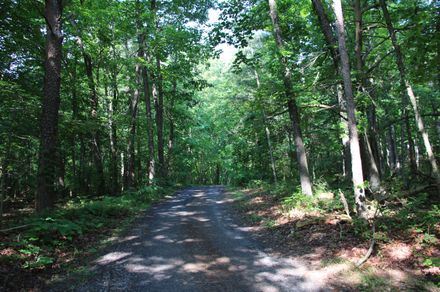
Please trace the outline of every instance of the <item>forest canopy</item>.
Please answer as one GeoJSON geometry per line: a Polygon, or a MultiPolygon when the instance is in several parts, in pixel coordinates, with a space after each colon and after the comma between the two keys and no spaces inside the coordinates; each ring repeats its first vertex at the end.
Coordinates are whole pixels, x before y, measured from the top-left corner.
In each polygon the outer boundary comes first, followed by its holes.
{"type": "Polygon", "coordinates": [[[358,215],[363,216],[365,196],[397,190],[440,192],[440,178],[437,162],[440,145],[439,95],[440,83],[439,26],[439,1],[321,1],[124,1],[3,1],[2,5],[0,89],[1,103],[0,153],[2,202],[18,198],[35,199],[37,210],[43,210],[68,197],[77,196],[117,195],[126,190],[144,185],[228,184],[235,185],[274,183],[307,195],[313,195],[313,184],[320,183],[353,190],[358,215]],[[222,47],[235,52],[228,60],[219,57],[222,47]]]}

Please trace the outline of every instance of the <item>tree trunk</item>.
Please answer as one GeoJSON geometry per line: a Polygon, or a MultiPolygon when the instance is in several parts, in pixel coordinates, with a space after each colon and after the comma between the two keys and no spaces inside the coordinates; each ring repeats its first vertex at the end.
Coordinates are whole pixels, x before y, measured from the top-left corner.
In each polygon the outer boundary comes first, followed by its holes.
{"type": "MultiPolygon", "coordinates": [[[[128,148],[128,159],[126,179],[126,188],[134,187],[135,182],[135,163],[136,159],[135,155],[136,121],[138,109],[138,105],[139,97],[140,93],[139,88],[141,85],[141,65],[138,63],[136,63],[135,70],[135,87],[133,95],[130,104],[130,112],[131,116],[130,125],[130,133],[127,150],[128,148]]],[[[141,34],[139,34],[138,39],[138,44],[139,46],[137,55],[139,59],[144,58],[144,49],[143,51],[144,36],[141,34]]],[[[140,30],[139,26],[137,30],[140,30]]]]}
{"type": "Polygon", "coordinates": [[[149,73],[146,67],[143,65],[143,85],[144,95],[146,110],[148,143],[148,160],[147,164],[148,182],[150,184],[152,184],[155,177],[155,165],[154,144],[153,121],[152,113],[151,98],[150,86],[149,81],[149,73]]]}
{"type": "MultiPolygon", "coordinates": [[[[396,58],[396,62],[400,76],[400,80],[402,89],[403,91],[406,87],[406,94],[408,95],[409,99],[414,111],[416,124],[419,132],[420,132],[431,167],[432,173],[436,182],[437,188],[440,193],[440,175],[437,164],[436,160],[429,138],[428,134],[425,128],[424,123],[419,111],[418,106],[417,99],[414,93],[411,85],[409,81],[406,76],[406,69],[403,60],[403,56],[401,52],[399,44],[397,42],[396,32],[393,26],[388,10],[385,0],[380,0],[380,2],[387,27],[394,49],[395,56],[396,58]]],[[[414,156],[414,163],[416,163],[415,160],[414,156]]],[[[404,99],[406,100],[406,95],[404,99]]]]}
{"type": "MultiPolygon", "coordinates": [[[[377,192],[380,188],[380,184],[379,159],[377,141],[376,112],[374,104],[370,104],[366,110],[367,112],[368,132],[364,132],[365,155],[366,160],[363,160],[367,169],[366,175],[369,179],[369,186],[373,192],[377,192]]],[[[362,55],[363,41],[363,24],[361,0],[354,0],[355,22],[355,50],[357,69],[357,76],[361,89],[364,94],[370,95],[373,100],[376,100],[375,91],[373,90],[368,91],[368,89],[372,87],[364,72],[364,63],[362,55]]]]}
{"type": "Polygon", "coordinates": [[[62,32],[62,25],[61,18],[63,9],[61,0],[46,0],[44,16],[47,24],[47,30],[45,56],[44,95],[42,101],[41,132],[38,167],[36,201],[36,210],[39,212],[45,209],[53,207],[55,194],[54,184],[55,182],[55,166],[57,154],[58,124],[58,114],[60,103],[61,66],[62,42],[63,37],[62,32]]]}
{"type": "Polygon", "coordinates": [[[269,0],[270,16],[272,21],[275,40],[278,48],[278,52],[283,70],[283,80],[289,115],[291,120],[294,138],[296,149],[296,153],[299,170],[302,193],[310,197],[313,194],[311,181],[307,161],[307,156],[303,142],[300,124],[300,118],[299,113],[293,93],[292,88],[291,72],[288,67],[288,63],[286,58],[282,53],[284,46],[284,42],[282,36],[281,29],[279,24],[277,8],[275,0],[269,0]]]}
{"type": "Polygon", "coordinates": [[[392,125],[388,128],[387,133],[387,138],[388,142],[387,144],[388,148],[387,153],[388,151],[388,161],[390,170],[392,174],[395,172],[398,167],[397,154],[397,149],[395,136],[395,132],[394,125],[392,125]]]}
{"type": "MultiPolygon", "coordinates": [[[[79,120],[78,98],[77,95],[77,58],[75,54],[74,53],[73,70],[71,74],[71,88],[72,98],[71,102],[72,108],[72,122],[75,123],[79,120]]],[[[80,184],[80,180],[78,178],[77,162],[76,147],[76,143],[78,135],[75,133],[72,137],[71,143],[72,147],[72,163],[73,181],[74,183],[72,188],[72,193],[75,194],[78,192],[79,188],[77,188],[77,184],[80,184]]]]}
{"type": "Polygon", "coordinates": [[[156,83],[157,93],[155,101],[156,121],[157,136],[158,158],[158,167],[159,175],[162,180],[165,179],[165,168],[164,151],[163,128],[164,130],[163,113],[164,110],[163,105],[163,80],[161,70],[160,58],[157,55],[156,60],[156,64],[157,74],[155,79],[156,83]]]}
{"type": "MultiPolygon", "coordinates": [[[[263,109],[263,119],[268,146],[271,166],[274,183],[277,184],[277,178],[275,162],[273,154],[273,150],[271,140],[270,130],[268,124],[267,117],[265,112],[263,109]]],[[[256,69],[254,71],[258,90],[261,86],[259,76],[259,75],[256,69]]]]}
{"type": "Polygon", "coordinates": [[[267,122],[265,113],[263,113],[264,117],[265,127],[266,136],[268,144],[269,151],[271,164],[272,173],[275,185],[276,183],[277,185],[277,178],[275,162],[274,158],[273,153],[272,145],[270,136],[271,136],[269,128],[267,122]]]}
{"type": "MultiPolygon", "coordinates": [[[[334,35],[333,28],[332,28],[322,2],[321,0],[312,0],[313,8],[318,18],[318,21],[325,40],[326,44],[332,58],[334,67],[336,72],[340,73],[339,55],[337,49],[337,44],[334,35]]],[[[343,174],[346,179],[351,177],[351,159],[349,141],[349,136],[348,129],[347,120],[341,116],[340,121],[343,126],[343,130],[341,134],[341,140],[343,148],[343,162],[342,166],[343,174]]],[[[338,102],[341,112],[346,112],[345,99],[342,84],[338,84],[336,87],[338,102]]]]}
{"type": "MultiPolygon", "coordinates": [[[[93,74],[93,67],[92,60],[91,56],[87,53],[85,49],[81,38],[77,35],[77,42],[80,48],[82,53],[87,77],[90,97],[90,103],[91,109],[90,116],[92,121],[97,122],[98,120],[97,114],[98,108],[98,95],[97,95],[95,82],[93,74]]],[[[97,177],[96,194],[99,195],[105,194],[106,190],[105,179],[104,174],[103,161],[100,149],[100,136],[99,125],[95,125],[98,129],[91,129],[92,147],[93,158],[95,165],[96,173],[97,177]]]]}
{"type": "Polygon", "coordinates": [[[168,114],[169,129],[169,133],[167,149],[167,155],[165,165],[165,177],[168,177],[171,165],[172,160],[173,158],[174,142],[175,136],[174,138],[175,133],[174,128],[174,123],[172,111],[174,107],[174,102],[177,98],[177,84],[176,80],[173,80],[172,85],[173,83],[173,91],[172,89],[173,94],[171,99],[170,102],[170,108],[168,114]]]}
{"type": "Polygon", "coordinates": [[[109,135],[110,151],[110,155],[111,159],[110,164],[111,182],[110,191],[111,195],[116,196],[119,192],[119,187],[118,180],[119,182],[118,165],[117,140],[116,131],[116,127],[114,121],[115,102],[117,97],[117,91],[116,74],[113,73],[112,88],[112,96],[109,96],[107,90],[107,85],[106,88],[107,104],[108,126],[109,135]]]}
{"type": "MultiPolygon", "coordinates": [[[[157,136],[157,143],[158,165],[158,175],[161,180],[165,179],[164,178],[165,159],[164,158],[164,148],[163,131],[164,127],[163,118],[163,79],[161,70],[160,49],[158,44],[157,47],[153,49],[153,53],[156,65],[156,73],[154,77],[152,94],[154,99],[154,105],[156,114],[155,117],[157,136]]],[[[156,0],[150,0],[150,10],[152,11],[155,30],[154,34],[156,39],[157,37],[158,39],[157,32],[159,29],[159,23],[157,19],[157,11],[156,0]]]]}
{"type": "Polygon", "coordinates": [[[339,50],[341,69],[341,73],[344,85],[344,90],[346,102],[349,133],[352,171],[352,179],[355,196],[356,207],[358,214],[361,218],[365,218],[365,213],[366,209],[364,201],[365,201],[365,197],[363,176],[358,134],[356,122],[355,105],[353,95],[349,59],[345,42],[345,34],[344,21],[341,0],[333,0],[333,9],[336,16],[336,24],[338,39],[339,50]]]}

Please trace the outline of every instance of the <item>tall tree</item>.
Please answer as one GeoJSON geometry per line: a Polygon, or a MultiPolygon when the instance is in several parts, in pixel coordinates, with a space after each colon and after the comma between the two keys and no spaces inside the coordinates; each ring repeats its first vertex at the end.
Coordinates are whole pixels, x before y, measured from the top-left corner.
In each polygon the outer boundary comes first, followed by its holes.
{"type": "MultiPolygon", "coordinates": [[[[435,156],[431,144],[428,134],[425,128],[423,120],[418,107],[418,102],[413,90],[412,86],[406,74],[406,69],[400,47],[397,40],[396,31],[393,25],[385,0],[379,0],[388,31],[389,33],[394,50],[395,58],[399,73],[401,90],[405,96],[404,100],[406,100],[406,95],[408,96],[414,112],[415,116],[416,125],[421,135],[429,161],[431,165],[432,175],[433,175],[439,192],[440,192],[440,174],[435,156]]],[[[404,108],[405,104],[403,104],[404,108]]]]}
{"type": "Polygon", "coordinates": [[[291,73],[286,56],[285,56],[283,51],[284,47],[284,43],[278,17],[277,5],[275,0],[269,0],[270,16],[272,21],[274,37],[278,48],[279,57],[283,72],[283,80],[285,93],[287,100],[287,106],[292,125],[296,149],[296,153],[299,170],[301,185],[301,189],[304,194],[310,196],[313,194],[307,159],[306,151],[302,136],[299,112],[292,88],[292,78],[291,73]]]}
{"type": "Polygon", "coordinates": [[[55,195],[54,185],[55,181],[55,168],[57,153],[58,119],[58,114],[60,103],[61,68],[62,48],[63,35],[62,30],[62,14],[63,8],[61,0],[45,0],[45,6],[44,17],[46,21],[47,28],[45,58],[44,96],[42,102],[41,132],[37,181],[36,210],[39,211],[52,207],[54,203],[55,195]]]}
{"type": "MultiPolygon", "coordinates": [[[[376,108],[373,102],[370,102],[366,109],[364,109],[366,112],[368,127],[368,131],[364,131],[363,139],[365,158],[363,161],[364,169],[367,169],[365,176],[368,177],[370,189],[375,192],[379,190],[380,186],[379,152],[377,138],[377,133],[376,108]]],[[[360,89],[365,95],[369,95],[373,100],[377,100],[374,88],[371,85],[371,83],[366,75],[364,63],[363,52],[363,10],[364,8],[360,0],[354,0],[355,28],[355,50],[356,60],[357,78],[360,85],[360,89]]]]}
{"type": "Polygon", "coordinates": [[[362,162],[360,153],[359,140],[356,119],[356,109],[354,101],[350,69],[349,58],[346,46],[345,35],[345,27],[341,0],[333,0],[332,6],[336,17],[336,26],[337,30],[339,54],[341,65],[341,76],[343,80],[345,97],[347,106],[348,127],[349,131],[352,173],[352,179],[355,196],[356,209],[360,217],[365,217],[366,213],[364,183],[362,168],[362,162]]]}
{"type": "Polygon", "coordinates": [[[155,110],[155,116],[157,140],[158,168],[158,173],[160,178],[164,180],[165,170],[165,165],[164,142],[163,134],[164,128],[164,121],[163,117],[164,109],[164,101],[163,80],[161,64],[161,50],[159,38],[160,38],[159,31],[159,21],[157,13],[158,8],[158,4],[156,0],[151,0],[150,4],[150,8],[153,15],[153,20],[155,40],[156,44],[153,54],[154,54],[153,59],[155,63],[155,73],[153,81],[154,82],[153,93],[154,102],[155,110]]]}

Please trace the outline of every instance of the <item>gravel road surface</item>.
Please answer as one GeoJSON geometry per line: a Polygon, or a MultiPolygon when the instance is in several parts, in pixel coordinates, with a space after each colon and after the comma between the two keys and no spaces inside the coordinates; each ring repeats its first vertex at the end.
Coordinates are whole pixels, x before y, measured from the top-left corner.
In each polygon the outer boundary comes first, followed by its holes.
{"type": "Polygon", "coordinates": [[[105,250],[105,253],[94,262],[90,280],[76,287],[75,291],[240,291],[326,291],[322,278],[319,273],[309,270],[308,266],[295,259],[281,258],[262,248],[257,241],[253,239],[247,228],[239,225],[231,208],[231,201],[225,195],[222,186],[211,186],[209,187],[195,187],[182,190],[174,196],[151,208],[133,227],[127,234],[116,243],[105,250]]]}

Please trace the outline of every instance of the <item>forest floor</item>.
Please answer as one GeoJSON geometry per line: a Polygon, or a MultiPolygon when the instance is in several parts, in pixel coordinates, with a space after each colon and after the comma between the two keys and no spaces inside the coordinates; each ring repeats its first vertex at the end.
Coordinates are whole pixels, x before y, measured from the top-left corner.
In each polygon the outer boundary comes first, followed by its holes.
{"type": "Polygon", "coordinates": [[[375,252],[360,269],[353,264],[366,253],[370,242],[370,229],[354,220],[350,221],[337,209],[295,208],[286,205],[286,200],[261,189],[229,189],[225,192],[223,186],[185,188],[172,196],[161,199],[168,191],[147,189],[117,197],[71,202],[44,216],[34,217],[28,215],[19,225],[32,225],[8,234],[0,233],[0,290],[11,291],[109,291],[113,290],[156,291],[356,291],[438,291],[438,270],[436,261],[439,257],[438,237],[439,233],[437,208],[427,210],[407,202],[407,209],[395,209],[385,214],[395,214],[377,222],[375,252]],[[149,208],[151,202],[162,200],[149,208]],[[422,213],[410,213],[414,209],[422,213]],[[410,223],[401,218],[409,218],[410,223]]]}
{"type": "Polygon", "coordinates": [[[84,277],[88,273],[84,266],[88,264],[102,248],[113,243],[152,203],[160,200],[174,190],[151,187],[146,187],[134,192],[127,192],[122,195],[114,197],[82,197],[58,201],[56,209],[40,214],[33,214],[32,201],[13,201],[6,204],[0,232],[0,291],[47,291],[47,283],[70,274],[74,274],[78,277],[84,277]]]}
{"type": "Polygon", "coordinates": [[[88,269],[90,277],[84,282],[74,278],[51,287],[53,291],[63,291],[68,287],[76,291],[243,291],[319,291],[328,290],[323,269],[318,270],[310,269],[306,262],[293,258],[281,256],[269,246],[263,246],[253,236],[248,226],[238,224],[233,208],[234,200],[228,197],[221,186],[194,187],[181,190],[173,197],[153,207],[113,244],[102,251],[97,259],[91,262],[88,269]]]}
{"type": "Polygon", "coordinates": [[[413,214],[400,206],[389,212],[376,222],[375,243],[374,252],[367,262],[358,268],[354,264],[366,254],[371,242],[371,229],[367,226],[360,226],[358,222],[349,219],[343,212],[287,206],[284,200],[260,188],[239,190],[231,188],[228,194],[235,202],[235,210],[245,223],[252,226],[252,233],[262,242],[276,250],[282,255],[296,258],[309,263],[309,267],[331,271],[326,274],[328,287],[341,291],[439,291],[439,270],[437,262],[440,258],[438,237],[440,229],[437,208],[435,215],[425,212],[418,220],[414,218],[417,214],[413,214]],[[428,228],[428,232],[418,229],[422,225],[428,228]],[[412,224],[402,219],[403,217],[412,220],[412,224]],[[428,227],[430,218],[433,223],[428,227]]]}

